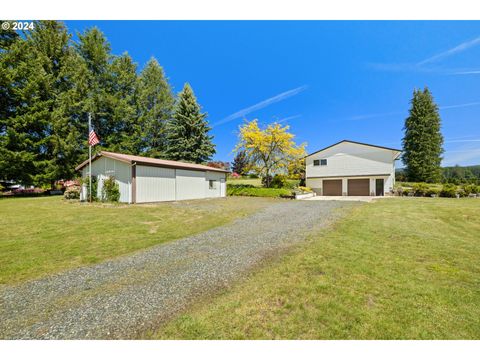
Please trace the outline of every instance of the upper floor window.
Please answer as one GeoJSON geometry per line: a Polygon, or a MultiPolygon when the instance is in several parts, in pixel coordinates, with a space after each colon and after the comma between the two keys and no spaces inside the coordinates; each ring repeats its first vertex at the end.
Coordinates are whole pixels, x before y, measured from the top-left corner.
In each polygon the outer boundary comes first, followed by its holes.
{"type": "Polygon", "coordinates": [[[314,160],[313,163],[314,166],[326,166],[327,164],[327,159],[320,159],[318,160],[314,160]]]}

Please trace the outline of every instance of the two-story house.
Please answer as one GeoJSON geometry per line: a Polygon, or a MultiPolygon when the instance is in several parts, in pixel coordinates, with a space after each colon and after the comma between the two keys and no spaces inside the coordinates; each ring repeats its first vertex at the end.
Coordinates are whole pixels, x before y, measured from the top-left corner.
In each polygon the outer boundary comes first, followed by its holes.
{"type": "Polygon", "coordinates": [[[399,158],[401,150],[368,144],[348,140],[344,140],[306,156],[306,186],[312,188],[318,195],[331,196],[382,196],[393,191],[395,179],[395,160],[399,158]]]}

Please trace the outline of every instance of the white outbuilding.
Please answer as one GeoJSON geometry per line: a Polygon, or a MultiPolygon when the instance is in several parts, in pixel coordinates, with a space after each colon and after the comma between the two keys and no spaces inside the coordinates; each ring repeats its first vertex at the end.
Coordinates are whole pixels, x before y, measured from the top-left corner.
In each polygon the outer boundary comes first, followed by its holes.
{"type": "MultiPolygon", "coordinates": [[[[97,178],[97,193],[100,198],[103,181],[110,176],[114,177],[119,186],[120,194],[120,202],[129,203],[143,203],[207,198],[226,197],[226,175],[228,171],[203,165],[131,155],[102,151],[92,157],[92,176],[97,178]]],[[[89,161],[87,160],[75,168],[81,172],[83,178],[87,178],[89,174],[89,161]]],[[[85,185],[81,192],[81,200],[86,200],[87,189],[85,185]]]]}
{"type": "Polygon", "coordinates": [[[382,196],[393,191],[395,180],[395,160],[400,157],[402,150],[348,140],[344,140],[310,154],[305,158],[306,168],[306,185],[314,190],[318,195],[329,196],[382,196]]]}

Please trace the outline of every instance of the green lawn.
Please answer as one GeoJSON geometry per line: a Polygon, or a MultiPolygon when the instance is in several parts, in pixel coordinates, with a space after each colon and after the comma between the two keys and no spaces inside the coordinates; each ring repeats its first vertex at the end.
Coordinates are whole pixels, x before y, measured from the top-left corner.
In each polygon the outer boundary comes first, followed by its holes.
{"type": "Polygon", "coordinates": [[[257,187],[261,187],[262,186],[260,178],[252,178],[254,179],[246,178],[236,179],[228,178],[227,183],[228,184],[233,184],[252,185],[257,187]]]}
{"type": "Polygon", "coordinates": [[[110,258],[207,230],[254,212],[275,200],[268,199],[235,198],[211,199],[147,205],[129,205],[89,204],[65,201],[60,197],[41,197],[33,198],[0,199],[0,284],[10,284],[79,266],[98,262],[110,258]]]}
{"type": "Polygon", "coordinates": [[[196,306],[147,337],[154,338],[199,339],[480,339],[480,199],[398,198],[366,204],[352,210],[351,214],[336,224],[331,230],[311,236],[306,243],[280,259],[268,265],[232,288],[196,306]]]}

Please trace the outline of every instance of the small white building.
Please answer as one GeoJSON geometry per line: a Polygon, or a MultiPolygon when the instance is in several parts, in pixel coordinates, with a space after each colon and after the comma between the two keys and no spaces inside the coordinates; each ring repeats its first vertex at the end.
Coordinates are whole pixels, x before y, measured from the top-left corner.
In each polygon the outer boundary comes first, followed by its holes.
{"type": "Polygon", "coordinates": [[[312,188],[318,195],[331,196],[382,196],[393,191],[395,180],[395,160],[399,158],[401,150],[346,140],[337,143],[307,155],[306,160],[306,186],[312,188]]]}
{"type": "MultiPolygon", "coordinates": [[[[98,182],[97,195],[101,195],[103,180],[113,175],[119,185],[120,193],[120,202],[129,203],[142,203],[220,197],[226,197],[226,175],[228,171],[203,165],[167,160],[102,151],[92,157],[92,176],[96,177],[98,182]]],[[[82,172],[82,178],[87,178],[89,174],[89,162],[87,159],[75,169],[82,172]]],[[[81,200],[86,200],[87,189],[85,185],[81,192],[81,200]]]]}

